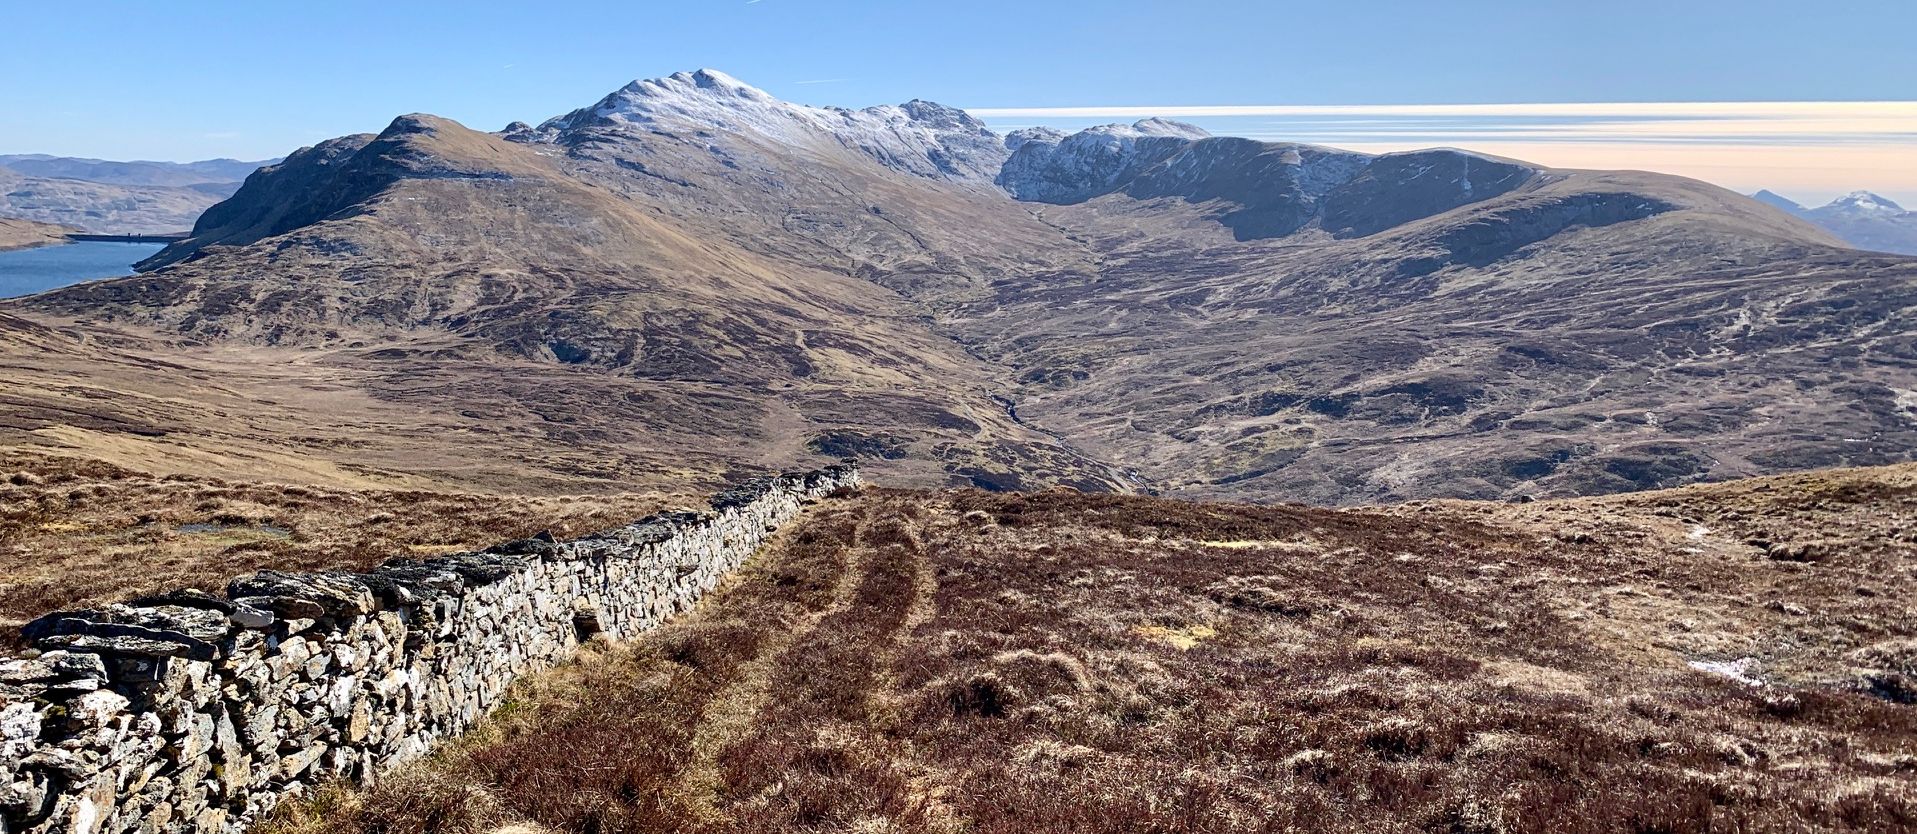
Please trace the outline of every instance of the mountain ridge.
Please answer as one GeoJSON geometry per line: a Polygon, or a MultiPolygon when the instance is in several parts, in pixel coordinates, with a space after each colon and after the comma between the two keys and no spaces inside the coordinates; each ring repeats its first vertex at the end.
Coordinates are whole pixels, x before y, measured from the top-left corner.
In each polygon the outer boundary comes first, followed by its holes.
{"type": "Polygon", "coordinates": [[[51,223],[94,233],[121,234],[167,233],[191,228],[202,211],[232,195],[256,164],[231,160],[206,160],[192,163],[124,162],[33,154],[0,156],[0,216],[51,223]]]}
{"type": "Polygon", "coordinates": [[[1908,211],[1893,201],[1866,190],[1858,190],[1836,198],[1821,207],[1809,208],[1768,190],[1762,190],[1751,196],[1823,228],[1859,248],[1901,254],[1917,254],[1917,212],[1908,211]]]}
{"type": "Polygon", "coordinates": [[[260,167],[276,163],[278,159],[244,161],[228,158],[207,159],[184,163],[146,160],[121,161],[39,154],[0,155],[0,168],[7,168],[23,175],[50,178],[75,179],[105,184],[137,186],[185,186],[237,182],[260,167]]]}
{"type": "MultiPolygon", "coordinates": [[[[1630,490],[1811,466],[1897,462],[1917,448],[1917,383],[1908,371],[1917,262],[1856,252],[1799,219],[1705,183],[1650,173],[1568,171],[1446,150],[1380,156],[1190,133],[1166,122],[1084,132],[1026,131],[992,140],[1004,176],[1058,185],[1069,201],[1018,200],[975,174],[941,169],[932,155],[975,129],[932,103],[855,111],[787,105],[713,73],[630,84],[587,109],[491,135],[427,116],[401,117],[375,138],[332,140],[263,171],[137,277],[63,290],[10,306],[20,317],[163,336],[215,357],[222,348],[304,356],[376,403],[404,404],[421,420],[488,434],[517,460],[435,476],[495,480],[518,468],[558,480],[639,465],[676,446],[692,469],[793,465],[815,455],[860,454],[898,483],[1028,488],[1047,484],[1345,504],[1437,495],[1489,498],[1630,490]],[[736,130],[702,128],[689,95],[717,99],[736,130]],[[1089,167],[1057,148],[1083,142],[1089,167]],[[633,402],[601,413],[585,401],[633,402]]],[[[445,455],[440,431],[372,440],[388,468],[445,455]]]]}
{"type": "Polygon", "coordinates": [[[796,146],[827,136],[888,166],[920,176],[970,180],[989,179],[1003,158],[1002,139],[980,121],[961,110],[917,99],[898,105],[881,105],[860,109],[808,107],[783,101],[717,70],[701,69],[660,78],[634,81],[590,106],[543,122],[537,128],[508,134],[516,140],[561,143],[594,129],[644,128],[649,130],[691,127],[697,131],[712,128],[754,133],[796,146]]]}

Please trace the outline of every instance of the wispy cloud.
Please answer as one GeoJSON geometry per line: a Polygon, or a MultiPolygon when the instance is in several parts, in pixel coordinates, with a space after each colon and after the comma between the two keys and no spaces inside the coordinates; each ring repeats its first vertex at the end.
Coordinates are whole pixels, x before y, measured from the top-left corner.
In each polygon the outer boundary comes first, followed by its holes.
{"type": "Polygon", "coordinates": [[[1875,141],[1902,143],[1917,141],[1917,102],[1675,102],[1667,103],[1567,103],[1417,105],[1198,105],[1018,108],[976,108],[969,112],[988,120],[1187,118],[1192,119],[1261,119],[1260,128],[1361,140],[1388,140],[1422,136],[1483,136],[1487,138],[1611,142],[1680,141],[1747,141],[1800,144],[1844,144],[1875,141]]]}
{"type": "Polygon", "coordinates": [[[1794,189],[1808,199],[1864,187],[1917,196],[1917,102],[1713,102],[1397,105],[1207,105],[977,108],[969,111],[1001,130],[1038,124],[1072,128],[1108,121],[1160,117],[1190,120],[1219,134],[1320,144],[1375,152],[1450,145],[1565,167],[1642,168],[1699,177],[1742,190],[1765,187],[1794,189]]]}
{"type": "Polygon", "coordinates": [[[1660,116],[1710,114],[1724,116],[1779,116],[1842,113],[1886,113],[1906,116],[1917,115],[1917,102],[1905,101],[1859,102],[1846,101],[1801,101],[1793,102],[1650,102],[1594,103],[1566,102],[1542,103],[1291,105],[1149,105],[973,108],[969,111],[983,116],[1182,117],[1221,116],[1391,115],[1396,116],[1442,115],[1509,116],[1538,115],[1565,116],[1660,116]]]}

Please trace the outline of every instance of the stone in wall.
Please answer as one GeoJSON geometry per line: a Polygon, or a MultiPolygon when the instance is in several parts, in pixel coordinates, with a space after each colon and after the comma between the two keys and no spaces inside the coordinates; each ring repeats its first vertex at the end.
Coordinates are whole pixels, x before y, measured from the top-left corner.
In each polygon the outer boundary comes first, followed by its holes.
{"type": "Polygon", "coordinates": [[[861,482],[851,463],[817,471],[756,480],[714,496],[711,513],[666,513],[568,543],[540,537],[432,559],[395,559],[368,573],[264,571],[237,579],[219,596],[188,590],[104,607],[48,614],[23,629],[28,655],[0,660],[0,834],[96,834],[243,831],[285,798],[324,780],[365,782],[472,726],[497,704],[513,680],[564,660],[594,635],[628,639],[691,607],[806,503],[861,482]]]}

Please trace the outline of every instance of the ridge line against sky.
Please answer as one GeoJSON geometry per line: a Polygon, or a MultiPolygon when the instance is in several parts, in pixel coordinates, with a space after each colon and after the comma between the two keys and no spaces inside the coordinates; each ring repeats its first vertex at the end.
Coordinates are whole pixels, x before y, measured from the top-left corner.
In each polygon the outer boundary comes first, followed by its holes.
{"type": "MultiPolygon", "coordinates": [[[[515,120],[535,122],[586,105],[630,80],[711,65],[804,104],[863,106],[921,98],[957,106],[976,104],[996,128],[1036,119],[999,111],[1065,110],[1095,102],[1289,103],[1284,107],[1377,107],[1347,102],[1569,102],[1808,102],[1844,106],[1917,97],[1917,66],[1909,49],[1917,8],[1910,0],[1850,0],[1808,8],[1799,0],[1612,0],[1601,4],[1499,0],[1373,0],[1334,4],[1274,3],[1267,0],[1191,0],[1174,8],[1160,0],[975,0],[957,5],[865,0],[716,0],[694,3],[576,0],[563,4],[474,4],[444,0],[332,0],[324,7],[218,0],[180,4],[99,0],[82,16],[56,4],[19,4],[0,35],[0,151],[120,159],[268,158],[342,134],[379,130],[397,114],[428,111],[488,131],[515,120]]],[[[1453,145],[1562,166],[1648,168],[1698,176],[1744,191],[1766,186],[1805,201],[1863,187],[1917,205],[1917,143],[1882,131],[1797,125],[1783,156],[1761,156],[1759,144],[1786,135],[1776,121],[1741,134],[1714,118],[1668,116],[1661,127],[1601,125],[1600,115],[1486,114],[1496,104],[1410,115],[1372,112],[1397,123],[1367,126],[1339,112],[1183,117],[1219,132],[1382,150],[1414,143],[1453,145]]],[[[1044,120],[1065,128],[1082,125],[1062,115],[1044,120]]],[[[1144,107],[1175,118],[1186,107],[1144,107]]]]}
{"type": "Polygon", "coordinates": [[[1187,120],[1219,135],[1326,145],[1371,153],[1435,147],[1455,147],[1559,167],[1654,170],[1694,177],[1747,193],[1767,188],[1812,206],[1857,189],[1871,190],[1908,205],[1917,205],[1917,101],[1755,101],[1747,102],[1574,102],[1423,104],[1138,105],[968,108],[999,131],[1044,125],[1069,129],[1154,117],[1187,120]]]}

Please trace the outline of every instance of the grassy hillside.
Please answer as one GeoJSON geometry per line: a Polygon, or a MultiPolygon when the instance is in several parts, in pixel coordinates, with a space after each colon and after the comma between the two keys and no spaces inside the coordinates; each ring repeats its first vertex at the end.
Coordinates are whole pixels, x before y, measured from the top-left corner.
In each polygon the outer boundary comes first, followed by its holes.
{"type": "Polygon", "coordinates": [[[0,251],[57,244],[65,241],[64,235],[68,230],[63,227],[51,224],[19,219],[0,218],[0,251]]]}
{"type": "MultiPolygon", "coordinates": [[[[874,479],[897,486],[1151,491],[1193,499],[1365,504],[1435,497],[1496,499],[1593,495],[1806,469],[1906,462],[1917,448],[1917,259],[1857,252],[1783,212],[1701,182],[1649,173],[1554,170],[1449,151],[1376,157],[1246,140],[1200,140],[1172,159],[1139,160],[1130,187],[1077,202],[1021,202],[974,179],[925,175],[934,155],[873,153],[893,131],[834,133],[838,119],[691,74],[615,95],[633,119],[603,118],[597,105],[547,128],[484,133],[426,114],[398,117],[380,133],[325,141],[261,172],[135,275],[0,303],[0,360],[22,384],[0,396],[0,444],[203,474],[213,461],[260,477],[297,464],[324,484],[365,477],[385,486],[580,492],[717,482],[728,472],[803,468],[846,455],[863,456],[874,479]]],[[[1082,185],[1086,173],[1064,163],[1035,173],[1082,185]]]]}
{"type": "Polygon", "coordinates": [[[365,793],[329,789],[268,827],[271,832],[895,832],[1384,831],[1501,832],[1901,831],[1917,828],[1917,608],[1906,591],[1917,572],[1917,466],[1764,479],[1613,498],[1517,505],[1429,502],[1366,511],[1203,504],[1058,491],[1026,495],[878,490],[821,505],[695,612],[636,643],[595,649],[586,660],[527,683],[481,732],[365,793]]]}
{"type": "Polygon", "coordinates": [[[51,610],[120,601],[131,596],[191,587],[218,591],[234,576],[257,570],[367,569],[388,559],[480,548],[544,530],[571,537],[621,525],[675,503],[677,496],[661,493],[534,497],[429,491],[306,486],[179,475],[156,476],[79,458],[0,451],[0,635],[10,634],[28,619],[51,610]]]}

